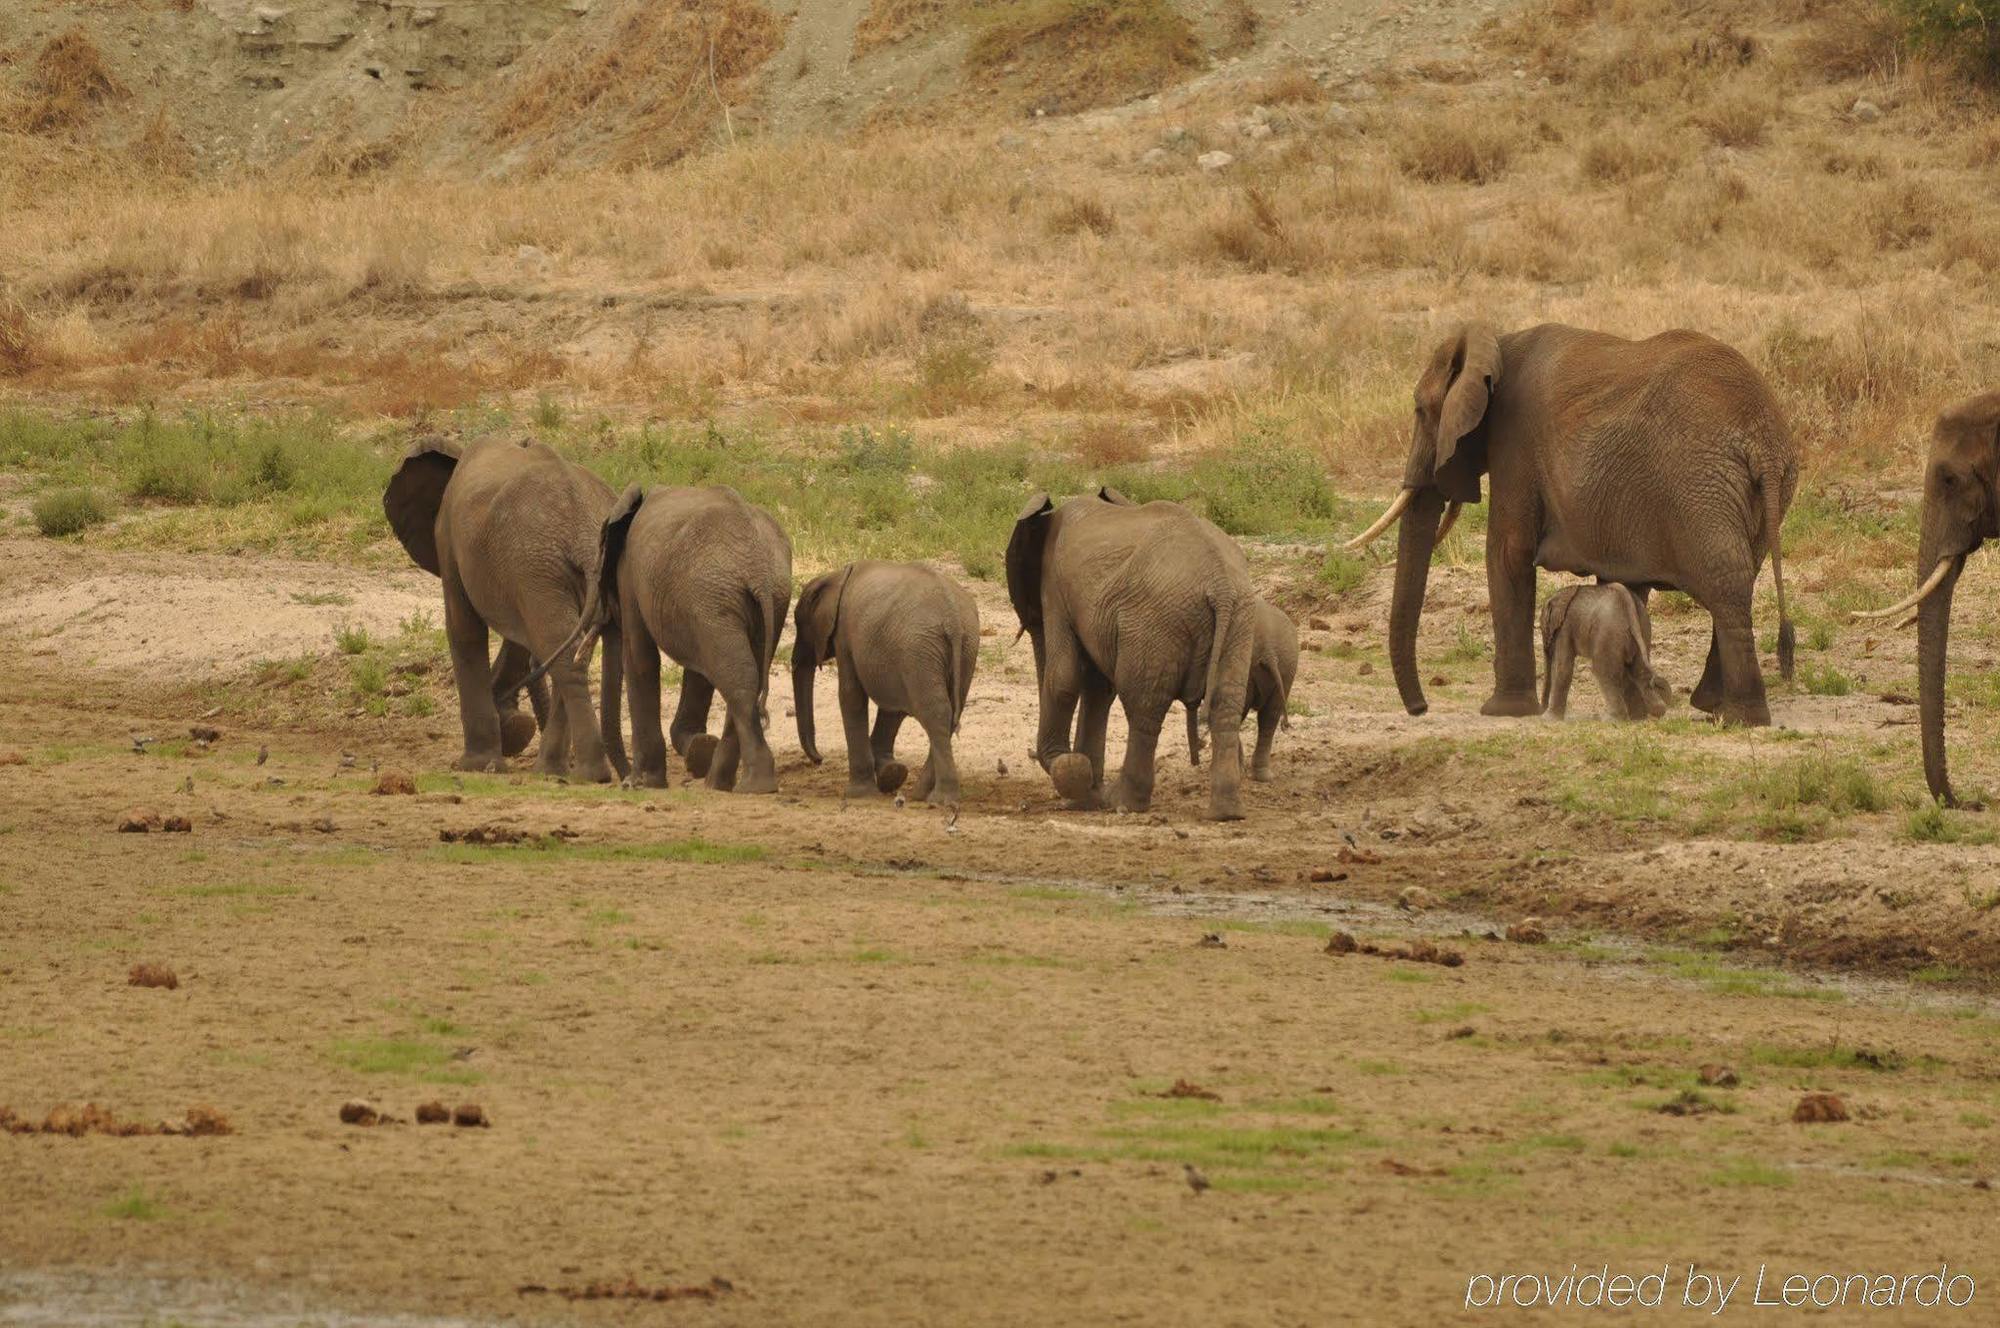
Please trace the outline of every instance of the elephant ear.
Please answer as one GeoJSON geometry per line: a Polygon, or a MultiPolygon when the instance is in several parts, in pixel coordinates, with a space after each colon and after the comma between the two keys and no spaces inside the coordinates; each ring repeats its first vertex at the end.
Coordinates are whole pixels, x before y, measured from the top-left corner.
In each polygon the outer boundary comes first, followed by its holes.
{"type": "Polygon", "coordinates": [[[1100,487],[1097,495],[1100,500],[1114,505],[1130,507],[1137,505],[1130,498],[1114,487],[1106,485],[1100,487]]]}
{"type": "Polygon", "coordinates": [[[618,576],[631,525],[645,499],[645,488],[640,482],[632,482],[620,495],[607,515],[601,529],[595,592],[599,606],[599,615],[607,617],[613,613],[618,600],[618,576]]]}
{"type": "Polygon", "coordinates": [[[431,435],[413,442],[388,484],[383,499],[384,513],[395,535],[417,565],[435,575],[441,575],[441,565],[436,540],[436,522],[443,498],[462,453],[457,441],[431,435]]]}
{"type": "Polygon", "coordinates": [[[1496,335],[1486,325],[1472,324],[1462,327],[1446,345],[1450,348],[1449,372],[1439,408],[1431,478],[1451,501],[1479,501],[1479,475],[1484,469],[1483,437],[1480,433],[1493,389],[1501,377],[1502,359],[1496,335]]]}
{"type": "Polygon", "coordinates": [[[851,563],[837,572],[829,573],[815,579],[801,596],[796,613],[796,631],[795,651],[802,643],[811,653],[816,666],[834,658],[837,627],[845,591],[853,568],[851,563]]]}
{"type": "Polygon", "coordinates": [[[1009,596],[1023,631],[1031,635],[1039,646],[1043,624],[1041,590],[1044,551],[1054,505],[1046,493],[1036,493],[1018,514],[1007,548],[1005,562],[1009,596]]]}

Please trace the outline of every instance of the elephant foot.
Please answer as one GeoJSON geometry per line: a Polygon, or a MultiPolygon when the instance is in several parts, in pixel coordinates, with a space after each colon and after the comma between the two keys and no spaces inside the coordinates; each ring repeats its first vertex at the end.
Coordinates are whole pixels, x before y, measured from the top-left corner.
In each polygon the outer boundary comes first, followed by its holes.
{"type": "Polygon", "coordinates": [[[594,763],[580,763],[573,775],[578,781],[596,784],[610,784],[615,782],[614,774],[608,761],[601,758],[594,763]]]}
{"type": "Polygon", "coordinates": [[[1269,782],[1272,778],[1272,769],[1268,763],[1257,763],[1252,766],[1250,773],[1252,779],[1259,782],[1269,782]]]}
{"type": "Polygon", "coordinates": [[[524,752],[537,734],[537,723],[532,715],[519,711],[512,711],[501,719],[502,756],[511,757],[524,752]]]}
{"type": "Polygon", "coordinates": [[[627,781],[630,786],[637,788],[665,788],[669,786],[664,768],[659,770],[635,770],[627,781]]]}
{"type": "Polygon", "coordinates": [[[778,784],[775,773],[759,771],[747,774],[735,781],[730,791],[748,795],[772,794],[778,791],[778,784]]]}
{"type": "Polygon", "coordinates": [[[1767,727],[1772,721],[1768,703],[1761,699],[1745,702],[1724,702],[1719,716],[1725,725],[1752,727],[1767,727]]]}
{"type": "MultiPolygon", "coordinates": [[[[944,792],[937,785],[937,780],[928,763],[918,774],[909,796],[914,801],[930,802],[934,792],[944,792]]],[[[955,785],[950,791],[950,796],[940,801],[956,802],[958,799],[955,785]]]]}
{"type": "Polygon", "coordinates": [[[1524,693],[1494,692],[1481,707],[1481,715],[1503,717],[1525,717],[1540,714],[1541,707],[1538,695],[1531,690],[1524,693]]]}
{"type": "Polygon", "coordinates": [[[1095,804],[1095,773],[1088,757],[1080,753],[1070,752],[1055,757],[1047,766],[1057,792],[1073,805],[1086,806],[1095,804]]]}
{"type": "Polygon", "coordinates": [[[694,778],[704,778],[708,775],[719,740],[713,734],[701,733],[689,739],[682,754],[685,766],[689,775],[694,778]]]}
{"type": "Polygon", "coordinates": [[[1239,793],[1233,790],[1226,793],[1212,793],[1209,819],[1220,822],[1236,821],[1244,819],[1244,814],[1239,793]]]}
{"type": "Polygon", "coordinates": [[[843,798],[853,801],[872,801],[884,795],[873,779],[851,779],[844,790],[843,798]]]}
{"type": "Polygon", "coordinates": [[[490,773],[500,773],[506,770],[505,760],[502,756],[495,754],[482,754],[468,751],[454,762],[453,769],[463,772],[490,773]]]}
{"type": "Polygon", "coordinates": [[[567,761],[545,753],[542,757],[538,758],[533,767],[534,774],[550,777],[565,777],[570,773],[567,761]]]}
{"type": "Polygon", "coordinates": [[[1128,813],[1144,813],[1151,809],[1151,790],[1141,790],[1129,785],[1122,777],[1114,783],[1105,800],[1107,805],[1117,811],[1128,813]]]}
{"type": "Polygon", "coordinates": [[[882,795],[891,795],[901,788],[908,776],[908,768],[901,763],[891,760],[878,766],[875,778],[875,787],[882,795]]]}

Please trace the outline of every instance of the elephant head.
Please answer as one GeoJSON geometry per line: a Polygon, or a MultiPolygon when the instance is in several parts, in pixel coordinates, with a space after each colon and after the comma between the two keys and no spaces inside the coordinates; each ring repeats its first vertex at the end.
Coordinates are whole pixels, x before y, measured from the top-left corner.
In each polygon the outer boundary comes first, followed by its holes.
{"type": "Polygon", "coordinates": [[[817,748],[814,714],[814,680],[817,669],[835,655],[835,635],[842,601],[852,569],[852,564],[814,579],[802,592],[795,609],[795,635],[792,664],[795,711],[801,747],[811,763],[820,764],[822,758],[817,748]]]}
{"type": "Polygon", "coordinates": [[[1432,553],[1466,502],[1480,501],[1480,478],[1486,467],[1486,412],[1503,367],[1499,340],[1489,327],[1464,325],[1436,347],[1415,387],[1412,441],[1401,492],[1381,518],[1347,546],[1363,548],[1400,519],[1396,574],[1392,594],[1389,640],[1392,668],[1401,697],[1409,714],[1421,715],[1428,709],[1417,670],[1415,647],[1432,553]]]}
{"type": "Polygon", "coordinates": [[[418,440],[410,446],[384,492],[384,511],[392,530],[416,564],[434,575],[441,575],[441,565],[436,540],[436,522],[445,492],[462,454],[458,442],[432,435],[418,440]]]}
{"type": "Polygon", "coordinates": [[[1950,612],[1955,585],[1966,557],[1988,539],[2000,538],[2000,390],[1990,390],[1960,402],[1944,411],[1934,424],[1925,472],[1917,573],[1923,580],[1917,591],[1898,604],[1865,616],[1886,617],[1915,609],[1918,632],[1920,715],[1925,778],[1933,797],[1952,806],[1944,739],[1944,683],[1950,612]]]}

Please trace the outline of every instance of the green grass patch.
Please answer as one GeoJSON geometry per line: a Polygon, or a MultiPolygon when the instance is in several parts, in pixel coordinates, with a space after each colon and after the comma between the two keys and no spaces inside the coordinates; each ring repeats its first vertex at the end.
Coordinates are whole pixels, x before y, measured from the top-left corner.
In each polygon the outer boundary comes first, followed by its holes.
{"type": "Polygon", "coordinates": [[[102,1210],[105,1216],[113,1219],[135,1221],[156,1221],[168,1216],[168,1211],[163,1203],[140,1186],[135,1185],[118,1197],[106,1204],[102,1210]]]}
{"type": "Polygon", "coordinates": [[[760,845],[719,843],[699,837],[645,844],[580,844],[546,836],[519,844],[499,846],[453,844],[436,846],[431,853],[444,861],[464,864],[529,863],[558,858],[577,861],[609,861],[664,862],[727,865],[765,861],[766,850],[760,845]]]}
{"type": "Polygon", "coordinates": [[[1803,986],[1780,971],[1726,964],[1710,955],[1679,949],[1654,949],[1646,952],[1646,961],[1667,968],[1674,976],[1719,994],[1761,997],[1780,997],[1815,1001],[1836,1002],[1844,1000],[1843,994],[1835,989],[1803,986]]]}
{"type": "Polygon", "coordinates": [[[359,1074],[400,1076],[432,1083],[470,1085],[480,1081],[480,1074],[453,1061],[451,1048],[425,1037],[376,1037],[338,1040],[331,1045],[330,1058],[343,1068],[359,1074]]]}
{"type": "MultiPolygon", "coordinates": [[[[1947,809],[1937,802],[1926,802],[1907,814],[1902,830],[1902,838],[1913,842],[1948,844],[1989,845],[1996,841],[1996,831],[1980,823],[1979,819],[1962,812],[1947,809]]],[[[1985,901],[1974,905],[1983,909],[1989,909],[2000,903],[2000,890],[1985,893],[1975,892],[1968,886],[1968,903],[1974,903],[1975,898],[1985,901]]]]}
{"type": "Polygon", "coordinates": [[[35,498],[30,507],[31,516],[39,532],[46,537],[62,537],[79,533],[109,520],[110,507],[96,490],[86,487],[68,487],[50,491],[35,498]]]}

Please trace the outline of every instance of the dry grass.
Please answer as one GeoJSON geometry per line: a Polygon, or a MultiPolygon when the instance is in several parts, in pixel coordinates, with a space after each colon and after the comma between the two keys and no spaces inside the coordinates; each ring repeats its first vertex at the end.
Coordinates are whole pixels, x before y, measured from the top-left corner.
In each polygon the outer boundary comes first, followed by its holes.
{"type": "Polygon", "coordinates": [[[856,27],[853,44],[853,56],[859,58],[883,47],[896,44],[933,30],[962,6],[950,0],[871,0],[870,7],[856,27]]]}
{"type": "Polygon", "coordinates": [[[65,31],[44,45],[27,73],[25,94],[6,116],[14,128],[32,135],[72,132],[89,122],[104,103],[129,98],[129,89],[109,70],[98,48],[81,26],[65,31]]]}
{"type": "Polygon", "coordinates": [[[1135,93],[1172,84],[1203,63],[1206,54],[1192,24],[1170,0],[1005,0],[971,11],[977,26],[967,57],[968,68],[976,78],[999,83],[1023,63],[1034,71],[1030,99],[1046,109],[1075,110],[1120,101],[1135,93]]]}
{"type": "Polygon", "coordinates": [[[1399,166],[1409,178],[1428,183],[1488,184],[1502,177],[1515,155],[1519,142],[1519,130],[1495,117],[1491,108],[1447,104],[1418,114],[1401,125],[1396,151],[1399,166]]]}

